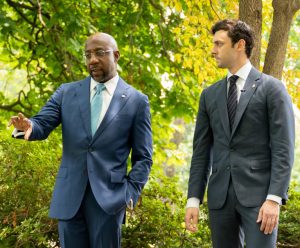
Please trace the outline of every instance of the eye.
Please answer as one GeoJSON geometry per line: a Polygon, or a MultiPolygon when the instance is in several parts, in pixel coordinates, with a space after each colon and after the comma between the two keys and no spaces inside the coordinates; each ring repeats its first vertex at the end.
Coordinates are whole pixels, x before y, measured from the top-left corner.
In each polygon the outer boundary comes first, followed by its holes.
{"type": "Polygon", "coordinates": [[[90,59],[91,57],[91,53],[85,53],[84,55],[86,59],[90,59]]]}
{"type": "Polygon", "coordinates": [[[101,50],[97,50],[96,52],[95,50],[95,54],[97,57],[101,57],[105,55],[105,51],[101,50]]]}

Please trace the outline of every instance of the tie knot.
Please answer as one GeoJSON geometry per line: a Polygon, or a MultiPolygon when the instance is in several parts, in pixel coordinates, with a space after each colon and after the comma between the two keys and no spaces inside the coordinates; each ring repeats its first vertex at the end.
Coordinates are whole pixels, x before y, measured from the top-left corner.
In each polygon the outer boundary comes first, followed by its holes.
{"type": "Polygon", "coordinates": [[[102,83],[98,83],[95,88],[96,92],[96,94],[98,94],[105,89],[106,86],[102,83]]]}
{"type": "Polygon", "coordinates": [[[229,79],[230,84],[235,84],[239,77],[239,76],[236,75],[232,75],[229,79]]]}

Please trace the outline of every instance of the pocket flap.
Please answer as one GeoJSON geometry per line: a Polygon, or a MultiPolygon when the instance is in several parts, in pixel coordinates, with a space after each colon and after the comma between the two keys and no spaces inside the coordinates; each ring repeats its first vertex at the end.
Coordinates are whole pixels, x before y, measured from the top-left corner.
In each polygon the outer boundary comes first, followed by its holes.
{"type": "Polygon", "coordinates": [[[270,166],[270,160],[255,160],[254,162],[253,160],[250,166],[252,170],[259,170],[266,169],[270,168],[271,164],[270,166]]]}

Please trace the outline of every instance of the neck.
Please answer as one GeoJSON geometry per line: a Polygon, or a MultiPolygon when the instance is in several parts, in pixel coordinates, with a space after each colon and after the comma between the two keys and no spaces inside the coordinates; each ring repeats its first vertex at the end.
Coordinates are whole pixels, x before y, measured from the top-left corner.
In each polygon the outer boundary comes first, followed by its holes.
{"type": "Polygon", "coordinates": [[[114,73],[105,78],[98,82],[101,83],[105,83],[110,80],[117,75],[117,72],[114,73]]]}
{"type": "Polygon", "coordinates": [[[228,69],[231,74],[234,74],[242,67],[247,63],[249,62],[249,59],[248,58],[244,58],[239,61],[236,61],[239,63],[236,63],[230,67],[228,69]]]}

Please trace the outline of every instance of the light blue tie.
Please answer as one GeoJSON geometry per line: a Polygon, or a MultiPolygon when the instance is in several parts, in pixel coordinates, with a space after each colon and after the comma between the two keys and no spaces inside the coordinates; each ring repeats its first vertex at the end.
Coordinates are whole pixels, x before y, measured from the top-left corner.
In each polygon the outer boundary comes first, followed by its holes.
{"type": "Polygon", "coordinates": [[[92,99],[91,104],[91,125],[92,135],[94,135],[97,129],[98,123],[100,116],[102,108],[103,99],[103,95],[102,91],[105,89],[105,85],[102,83],[98,83],[96,87],[96,91],[92,99]]]}

